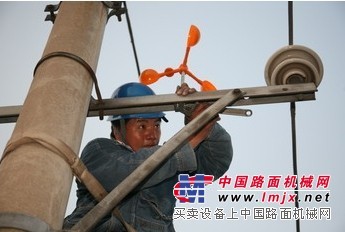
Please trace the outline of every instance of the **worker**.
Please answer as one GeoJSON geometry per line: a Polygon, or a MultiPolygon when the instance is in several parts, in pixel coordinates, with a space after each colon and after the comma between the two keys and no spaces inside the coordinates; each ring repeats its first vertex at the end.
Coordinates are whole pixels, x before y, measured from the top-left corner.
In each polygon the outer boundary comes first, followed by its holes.
{"type": "MultiPolygon", "coordinates": [[[[174,231],[173,216],[176,199],[173,194],[173,187],[178,181],[178,174],[188,174],[193,175],[198,174],[213,175],[215,180],[223,175],[228,169],[231,162],[233,153],[230,135],[217,123],[220,117],[216,117],[205,125],[201,130],[191,136],[180,149],[173,154],[143,182],[124,198],[118,205],[120,216],[110,213],[99,221],[93,231],[125,231],[129,230],[126,224],[138,231],[160,232],[165,231],[174,231]]],[[[108,119],[111,123],[111,139],[103,138],[97,138],[88,143],[82,152],[81,159],[89,171],[94,175],[107,191],[111,191],[148,157],[160,148],[159,143],[161,135],[161,121],[168,122],[163,112],[115,115],[108,119]]],[[[98,203],[84,185],[77,180],[77,208],[64,221],[64,229],[69,229],[75,224],[98,203]]],[[[114,91],[112,98],[118,98],[156,95],[149,87],[140,83],[126,83],[114,91]]],[[[209,106],[201,103],[196,105],[192,113],[185,116],[185,123],[189,122],[209,106]]],[[[184,83],[176,88],[176,94],[183,97],[197,91],[184,83]]]]}

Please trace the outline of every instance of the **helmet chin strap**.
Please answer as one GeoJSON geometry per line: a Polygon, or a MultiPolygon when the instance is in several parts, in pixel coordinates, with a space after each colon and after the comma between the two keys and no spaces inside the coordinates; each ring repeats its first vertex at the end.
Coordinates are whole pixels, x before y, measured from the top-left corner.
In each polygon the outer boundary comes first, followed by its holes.
{"type": "Polygon", "coordinates": [[[126,139],[126,130],[125,121],[124,119],[120,119],[120,133],[122,142],[128,145],[126,139]]]}

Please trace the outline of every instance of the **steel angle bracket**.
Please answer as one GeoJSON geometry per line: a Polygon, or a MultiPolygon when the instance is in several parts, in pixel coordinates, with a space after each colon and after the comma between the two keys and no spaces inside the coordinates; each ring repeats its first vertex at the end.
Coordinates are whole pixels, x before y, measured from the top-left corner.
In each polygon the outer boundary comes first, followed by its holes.
{"type": "Polygon", "coordinates": [[[127,12],[127,8],[122,6],[124,3],[124,1],[103,1],[103,4],[110,9],[111,9],[110,13],[108,15],[108,21],[112,16],[116,16],[119,22],[123,21],[121,16],[127,12]]]}
{"type": "MultiPolygon", "coordinates": [[[[220,111],[221,114],[237,116],[242,116],[249,117],[252,115],[252,111],[250,109],[246,109],[228,108],[223,109],[225,110],[220,111]]],[[[176,112],[180,112],[186,115],[186,116],[190,116],[195,108],[197,104],[198,103],[178,103],[176,104],[175,105],[175,110],[176,112]]]]}
{"type": "Polygon", "coordinates": [[[44,8],[44,12],[48,12],[51,13],[47,15],[45,19],[45,21],[50,21],[54,24],[56,17],[57,14],[54,12],[57,12],[60,6],[61,2],[58,3],[60,4],[54,4],[56,5],[52,4],[46,5],[45,10],[44,8]]]}
{"type": "MultiPolygon", "coordinates": [[[[104,110],[104,115],[125,114],[130,114],[147,112],[168,111],[176,111],[176,104],[181,103],[210,102],[214,102],[219,99],[231,90],[231,89],[206,92],[198,92],[185,96],[178,96],[175,94],[167,94],[151,96],[122,98],[120,99],[103,99],[103,104],[98,104],[96,100],[91,100],[87,117],[99,117],[99,110],[104,110]]],[[[241,115],[252,112],[251,111],[233,108],[239,106],[280,103],[293,102],[315,100],[315,92],[317,92],[317,86],[313,83],[305,83],[301,84],[281,85],[258,87],[240,88],[245,94],[233,104],[231,108],[227,108],[221,113],[235,115],[236,113],[241,115]]],[[[0,107],[0,123],[12,123],[16,121],[23,106],[18,105],[16,106],[8,106],[0,107]]]]}

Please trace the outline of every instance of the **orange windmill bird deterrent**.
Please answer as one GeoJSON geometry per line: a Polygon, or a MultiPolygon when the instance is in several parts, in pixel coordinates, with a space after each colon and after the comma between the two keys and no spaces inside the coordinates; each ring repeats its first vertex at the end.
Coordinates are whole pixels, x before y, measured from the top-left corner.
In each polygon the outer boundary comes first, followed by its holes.
{"type": "Polygon", "coordinates": [[[183,61],[183,62],[177,69],[169,68],[171,67],[166,68],[164,72],[159,74],[156,70],[152,69],[147,69],[142,72],[140,76],[140,82],[147,85],[154,83],[164,76],[171,77],[177,72],[181,74],[181,83],[183,83],[186,75],[190,76],[193,79],[201,86],[201,91],[211,91],[216,90],[216,87],[210,82],[206,80],[203,81],[197,78],[193,73],[189,71],[187,64],[189,54],[191,47],[195,46],[198,42],[200,39],[200,33],[199,29],[195,25],[191,25],[190,28],[188,35],[187,44],[185,55],[183,61]]]}

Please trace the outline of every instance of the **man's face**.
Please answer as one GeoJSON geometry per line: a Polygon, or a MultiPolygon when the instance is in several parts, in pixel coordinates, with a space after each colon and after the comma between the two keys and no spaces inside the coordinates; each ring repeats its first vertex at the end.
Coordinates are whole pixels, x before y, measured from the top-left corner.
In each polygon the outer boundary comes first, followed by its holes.
{"type": "Polygon", "coordinates": [[[138,151],[140,149],[146,147],[151,147],[157,145],[158,145],[160,138],[161,134],[160,123],[161,125],[161,120],[160,118],[156,118],[154,119],[129,119],[126,124],[126,142],[134,151],[138,151]]]}

